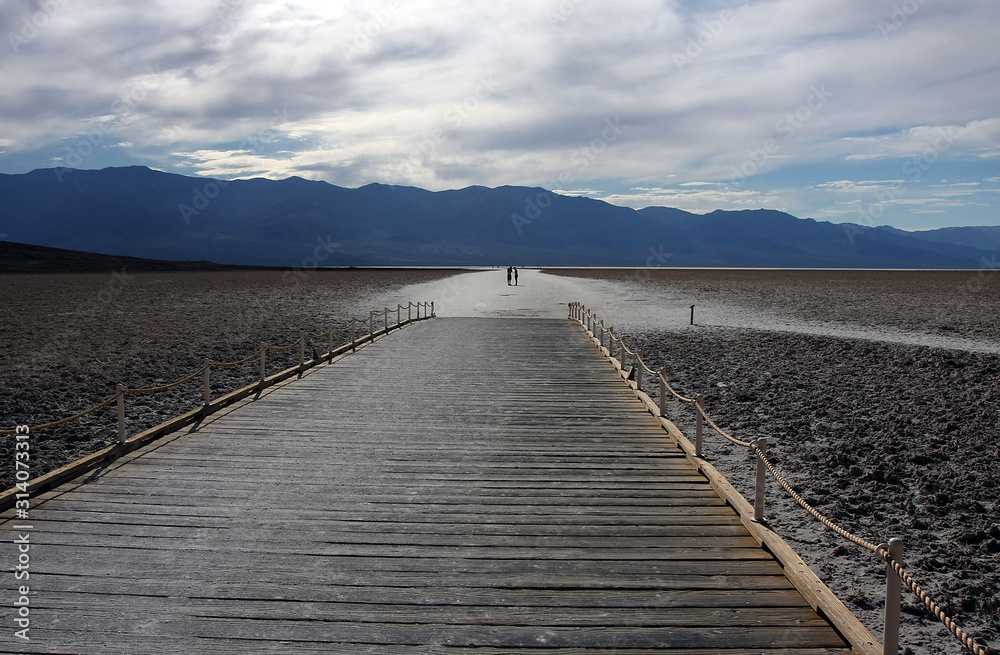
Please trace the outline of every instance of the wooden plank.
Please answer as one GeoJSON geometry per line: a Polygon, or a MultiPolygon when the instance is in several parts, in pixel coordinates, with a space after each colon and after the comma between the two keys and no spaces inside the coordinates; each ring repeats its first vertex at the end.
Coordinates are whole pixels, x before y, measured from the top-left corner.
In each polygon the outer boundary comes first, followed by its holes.
{"type": "MultiPolygon", "coordinates": [[[[868,629],[859,621],[782,538],[767,526],[753,520],[754,512],[753,508],[719,471],[706,461],[695,456],[695,447],[672,422],[664,418],[658,418],[664,429],[683,451],[694,468],[704,475],[723,498],[736,509],[743,523],[753,537],[770,551],[782,565],[789,579],[817,611],[821,611],[851,646],[853,651],[865,655],[880,655],[882,651],[881,645],[868,629]]],[[[659,417],[659,406],[653,399],[630,383],[630,387],[651,414],[659,417]]],[[[613,360],[622,380],[626,377],[619,364],[613,360]]]]}
{"type": "Polygon", "coordinates": [[[545,651],[628,653],[651,649],[689,653],[846,653],[849,646],[788,580],[782,568],[685,454],[568,322],[452,320],[423,323],[252,400],[246,399],[200,423],[193,431],[144,445],[101,469],[33,499],[33,620],[40,650],[91,653],[183,645],[182,652],[265,652],[304,648],[335,652],[488,652],[545,651]]]}

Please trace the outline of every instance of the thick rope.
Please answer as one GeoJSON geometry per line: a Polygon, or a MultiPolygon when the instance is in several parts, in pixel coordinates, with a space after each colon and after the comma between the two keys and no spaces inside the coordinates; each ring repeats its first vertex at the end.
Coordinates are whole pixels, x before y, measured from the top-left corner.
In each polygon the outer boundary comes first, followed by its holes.
{"type": "MultiPolygon", "coordinates": [[[[54,428],[81,418],[97,411],[116,401],[120,396],[124,395],[122,391],[111,396],[100,403],[76,414],[56,421],[28,428],[30,432],[35,432],[46,429],[54,428]]],[[[0,431],[0,435],[4,435],[15,434],[18,430],[14,429],[12,430],[4,430],[0,431]]]]}
{"type": "Polygon", "coordinates": [[[764,453],[754,444],[750,444],[750,448],[779,484],[793,499],[816,519],[841,536],[861,547],[874,553],[878,551],[878,546],[851,533],[833,522],[822,514],[801,497],[780,474],[764,453]]]}
{"type": "MultiPolygon", "coordinates": [[[[367,325],[368,321],[354,318],[345,326],[332,326],[324,332],[318,335],[305,334],[294,342],[286,346],[278,347],[265,344],[251,355],[241,360],[230,362],[209,362],[193,373],[181,379],[163,386],[129,389],[125,389],[106,399],[100,403],[78,413],[52,422],[29,427],[29,432],[34,432],[54,428],[77,420],[102,409],[124,395],[154,393],[171,389],[190,381],[203,373],[207,367],[228,367],[243,364],[259,357],[262,351],[287,351],[298,345],[306,338],[318,339],[327,336],[334,330],[346,330],[359,323],[367,325]]],[[[0,436],[10,435],[18,433],[16,429],[4,429],[0,431],[0,436]]],[[[383,313],[370,312],[369,319],[374,315],[382,317],[383,313]]],[[[421,307],[427,304],[414,305],[411,301],[407,307],[414,306],[421,307]]]]}
{"type": "Polygon", "coordinates": [[[270,351],[275,352],[286,351],[291,349],[299,345],[303,341],[303,337],[300,337],[299,339],[285,346],[276,346],[266,345],[263,347],[270,351]]]}
{"type": "Polygon", "coordinates": [[[179,386],[203,374],[208,365],[204,365],[198,370],[182,379],[176,381],[162,386],[145,388],[124,389],[122,393],[129,394],[145,394],[163,391],[179,386]]]}
{"type": "Polygon", "coordinates": [[[213,367],[223,368],[237,366],[258,358],[264,349],[265,348],[261,347],[251,355],[243,359],[231,362],[217,362],[211,361],[207,363],[208,366],[213,367]]]}
{"type": "MultiPolygon", "coordinates": [[[[972,655],[988,655],[987,650],[975,642],[926,592],[903,567],[899,562],[892,558],[887,549],[882,545],[877,545],[858,536],[838,525],[814,508],[787,482],[756,444],[735,438],[724,431],[700,408],[701,415],[714,430],[729,441],[752,451],[779,484],[802,508],[828,528],[845,539],[873,553],[888,564],[903,583],[924,605],[963,645],[972,655]]],[[[697,402],[678,393],[669,385],[662,373],[650,370],[637,353],[627,349],[623,339],[614,338],[620,343],[624,351],[637,357],[638,362],[648,371],[659,376],[662,383],[678,400],[689,403],[697,402]]],[[[596,321],[596,315],[588,312],[589,317],[596,321]]]]}
{"type": "Polygon", "coordinates": [[[751,446],[754,453],[784,490],[801,506],[815,518],[842,537],[861,547],[874,553],[889,565],[902,581],[937,619],[974,655],[987,655],[987,651],[979,645],[951,618],[941,608],[916,582],[912,576],[892,557],[884,546],[874,544],[857,536],[831,521],[806,502],[777,471],[777,469],[755,444],[751,446]]]}
{"type": "Polygon", "coordinates": [[[702,407],[701,413],[705,421],[719,434],[723,437],[736,445],[746,448],[751,448],[753,444],[750,442],[744,441],[732,436],[718,426],[713,419],[705,413],[702,407]]]}
{"type": "Polygon", "coordinates": [[[677,392],[666,380],[665,376],[661,373],[658,373],[659,376],[666,389],[674,396],[679,400],[683,402],[692,404],[698,402],[694,399],[685,397],[677,392]]]}
{"type": "Polygon", "coordinates": [[[893,570],[902,581],[937,619],[974,655],[988,655],[987,650],[975,642],[975,640],[959,627],[953,619],[946,615],[942,608],[934,601],[928,595],[915,581],[911,575],[895,560],[888,553],[884,548],[880,547],[878,554],[893,570]]]}

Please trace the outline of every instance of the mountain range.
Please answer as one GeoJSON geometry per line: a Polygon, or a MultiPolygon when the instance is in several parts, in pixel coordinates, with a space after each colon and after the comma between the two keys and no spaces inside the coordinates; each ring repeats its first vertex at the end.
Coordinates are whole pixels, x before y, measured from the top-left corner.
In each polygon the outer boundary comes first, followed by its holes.
{"type": "Polygon", "coordinates": [[[17,175],[0,174],[0,239],[42,246],[164,260],[207,260],[224,264],[280,266],[464,266],[468,265],[781,267],[924,268],[979,268],[993,261],[1000,250],[1000,227],[958,227],[919,232],[802,219],[776,210],[715,211],[704,216],[662,206],[636,210],[586,198],[565,196],[540,188],[508,186],[493,188],[478,186],[435,192],[413,187],[373,184],[354,189],[293,177],[282,180],[255,179],[227,181],[183,176],[135,166],[100,170],[42,169],[17,175]]]}

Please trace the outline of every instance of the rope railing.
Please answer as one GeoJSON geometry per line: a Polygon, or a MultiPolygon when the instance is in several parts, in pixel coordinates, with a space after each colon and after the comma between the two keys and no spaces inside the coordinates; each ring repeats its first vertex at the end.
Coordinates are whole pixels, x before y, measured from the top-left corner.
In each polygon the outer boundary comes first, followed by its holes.
{"type": "MultiPolygon", "coordinates": [[[[898,596],[899,583],[905,585],[938,620],[974,655],[988,655],[988,651],[967,634],[925,591],[899,561],[902,554],[902,542],[897,539],[890,540],[889,545],[881,544],[877,545],[854,534],[834,522],[811,506],[784,478],[767,457],[767,440],[762,438],[752,442],[741,440],[727,433],[705,412],[700,397],[694,399],[683,396],[670,386],[663,371],[655,371],[646,366],[639,353],[628,349],[622,337],[614,335],[612,330],[608,330],[607,356],[612,359],[614,344],[618,342],[621,352],[619,367],[624,373],[626,353],[636,358],[636,390],[641,391],[641,372],[644,370],[658,377],[660,382],[660,417],[665,416],[665,391],[669,391],[678,401],[695,405],[697,422],[697,441],[695,456],[701,458],[701,425],[703,419],[721,436],[753,454],[757,462],[757,472],[754,508],[754,521],[763,522],[764,490],[765,472],[770,474],[784,491],[814,518],[841,537],[870,552],[887,564],[887,595],[885,629],[882,652],[895,654],[898,650],[899,601],[898,596]],[[893,584],[896,591],[892,593],[893,584]]],[[[598,322],[596,315],[580,303],[570,303],[569,318],[578,321],[598,343],[603,350],[604,322],[598,322]],[[595,327],[601,328],[599,337],[595,327]]],[[[631,372],[626,378],[631,379],[631,372]]]]}
{"type": "MultiPolygon", "coordinates": [[[[324,356],[333,357],[333,332],[351,330],[351,340],[347,343],[353,351],[359,343],[371,340],[376,333],[373,320],[375,316],[384,317],[382,330],[387,333],[393,327],[401,327],[404,323],[401,319],[402,305],[396,305],[397,319],[395,326],[388,324],[389,309],[385,308],[382,312],[371,312],[365,320],[355,318],[345,326],[332,326],[318,335],[304,333],[292,343],[282,346],[263,344],[252,354],[242,359],[230,362],[207,361],[196,371],[180,379],[163,385],[143,388],[129,388],[119,385],[115,394],[84,410],[61,419],[29,427],[31,433],[54,428],[76,421],[100,410],[115,402],[119,402],[119,442],[125,442],[124,415],[121,402],[127,395],[142,395],[163,392],[177,387],[193,380],[202,374],[205,378],[205,406],[210,405],[210,372],[212,368],[226,368],[241,365],[257,358],[261,359],[261,370],[260,385],[264,385],[266,378],[266,353],[287,351],[300,346],[300,376],[304,363],[303,348],[307,340],[330,336],[330,349],[324,356]],[[356,328],[359,324],[371,328],[359,337],[356,328]]],[[[434,302],[410,303],[405,307],[409,310],[406,323],[434,316],[434,302]],[[413,319],[413,309],[416,309],[417,318],[413,319]]],[[[2,429],[0,436],[16,434],[17,429],[2,429]]]]}

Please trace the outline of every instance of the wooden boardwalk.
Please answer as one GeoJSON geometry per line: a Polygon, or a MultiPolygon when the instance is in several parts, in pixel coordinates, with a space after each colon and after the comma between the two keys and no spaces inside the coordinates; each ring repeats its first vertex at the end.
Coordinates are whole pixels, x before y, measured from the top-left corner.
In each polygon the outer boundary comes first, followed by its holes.
{"type": "Polygon", "coordinates": [[[454,319],[419,323],[210,418],[190,433],[174,434],[90,477],[62,486],[33,502],[31,642],[21,643],[6,634],[0,646],[5,652],[158,653],[332,652],[337,653],[630,653],[831,654],[852,652],[841,637],[795,592],[778,563],[753,540],[730,506],[723,502],[574,324],[565,320],[454,319]]]}

